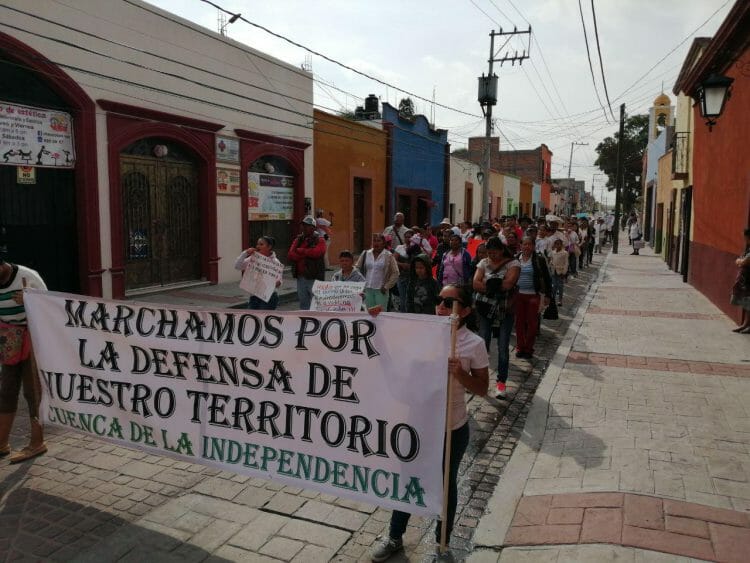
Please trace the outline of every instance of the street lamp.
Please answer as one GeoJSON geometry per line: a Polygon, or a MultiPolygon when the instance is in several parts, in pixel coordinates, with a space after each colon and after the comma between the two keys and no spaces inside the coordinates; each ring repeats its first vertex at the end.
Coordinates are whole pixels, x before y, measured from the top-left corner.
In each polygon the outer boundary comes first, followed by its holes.
{"type": "Polygon", "coordinates": [[[480,170],[476,174],[477,180],[480,185],[483,185],[484,173],[484,172],[480,170]]]}
{"type": "Polygon", "coordinates": [[[697,94],[701,115],[705,119],[710,131],[712,131],[712,127],[716,124],[716,120],[722,113],[727,99],[731,96],[731,85],[735,79],[714,73],[707,77],[698,87],[697,94]]]}
{"type": "MultiPolygon", "coordinates": [[[[223,36],[227,35],[226,34],[226,29],[229,25],[234,23],[241,17],[241,13],[235,13],[228,21],[220,23],[219,33],[223,36]]],[[[224,17],[226,16],[221,16],[224,17]]]]}

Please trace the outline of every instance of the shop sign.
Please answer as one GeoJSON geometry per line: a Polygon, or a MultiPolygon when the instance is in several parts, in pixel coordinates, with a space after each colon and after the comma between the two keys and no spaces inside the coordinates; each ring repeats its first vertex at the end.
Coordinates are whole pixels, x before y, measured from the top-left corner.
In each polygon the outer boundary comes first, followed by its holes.
{"type": "Polygon", "coordinates": [[[75,164],[72,119],[70,114],[60,111],[21,105],[0,101],[0,165],[28,166],[62,168],[73,168],[75,164]]]}
{"type": "Polygon", "coordinates": [[[248,172],[248,220],[293,220],[294,181],[294,177],[282,175],[248,172]]]}
{"type": "Polygon", "coordinates": [[[216,159],[219,161],[236,163],[240,163],[240,154],[239,152],[240,148],[239,139],[230,137],[216,136],[216,159]]]}

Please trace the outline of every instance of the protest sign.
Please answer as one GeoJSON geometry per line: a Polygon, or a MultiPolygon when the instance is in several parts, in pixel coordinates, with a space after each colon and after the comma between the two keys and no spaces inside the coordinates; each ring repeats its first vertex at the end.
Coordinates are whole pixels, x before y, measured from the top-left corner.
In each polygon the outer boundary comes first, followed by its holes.
{"type": "Polygon", "coordinates": [[[271,257],[265,256],[259,252],[255,252],[246,260],[245,267],[240,284],[240,288],[252,295],[254,295],[266,302],[268,302],[276,289],[276,284],[282,278],[283,266],[279,261],[271,257]]]}
{"type": "Polygon", "coordinates": [[[193,309],[28,290],[24,297],[43,393],[41,411],[44,422],[152,453],[252,476],[261,477],[346,498],[430,517],[440,515],[442,499],[442,450],[445,420],[447,359],[450,339],[450,318],[386,314],[374,318],[362,313],[276,312],[193,309]]]}
{"type": "Polygon", "coordinates": [[[332,281],[328,282],[316,280],[313,285],[312,291],[313,293],[310,310],[332,312],[357,312],[362,310],[362,293],[364,292],[365,282],[348,282],[332,281]]]}

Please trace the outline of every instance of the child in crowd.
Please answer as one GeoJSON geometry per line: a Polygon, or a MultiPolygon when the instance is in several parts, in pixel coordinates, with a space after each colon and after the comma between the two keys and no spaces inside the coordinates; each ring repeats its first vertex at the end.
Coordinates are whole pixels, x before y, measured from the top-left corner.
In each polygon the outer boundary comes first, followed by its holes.
{"type": "Polygon", "coordinates": [[[567,276],[569,265],[569,253],[563,247],[563,243],[561,239],[555,239],[551,250],[549,254],[550,271],[552,275],[552,298],[556,300],[558,306],[562,306],[564,286],[567,276]]]}
{"type": "Polygon", "coordinates": [[[432,274],[431,259],[425,254],[419,254],[413,258],[411,266],[411,273],[408,285],[407,294],[407,305],[406,312],[411,313],[428,314],[435,315],[435,301],[440,292],[440,284],[433,278],[432,274]]]}
{"type": "Polygon", "coordinates": [[[332,281],[357,282],[363,282],[367,280],[358,269],[354,267],[354,258],[352,252],[348,250],[342,250],[339,255],[339,263],[340,269],[333,274],[332,281]]]}

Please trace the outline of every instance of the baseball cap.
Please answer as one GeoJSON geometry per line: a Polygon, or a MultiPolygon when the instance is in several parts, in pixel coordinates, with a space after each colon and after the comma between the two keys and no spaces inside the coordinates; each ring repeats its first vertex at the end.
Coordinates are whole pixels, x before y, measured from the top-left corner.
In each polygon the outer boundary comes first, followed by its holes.
{"type": "Polygon", "coordinates": [[[317,225],[315,218],[311,216],[307,216],[302,219],[301,223],[306,225],[315,226],[317,225]]]}

